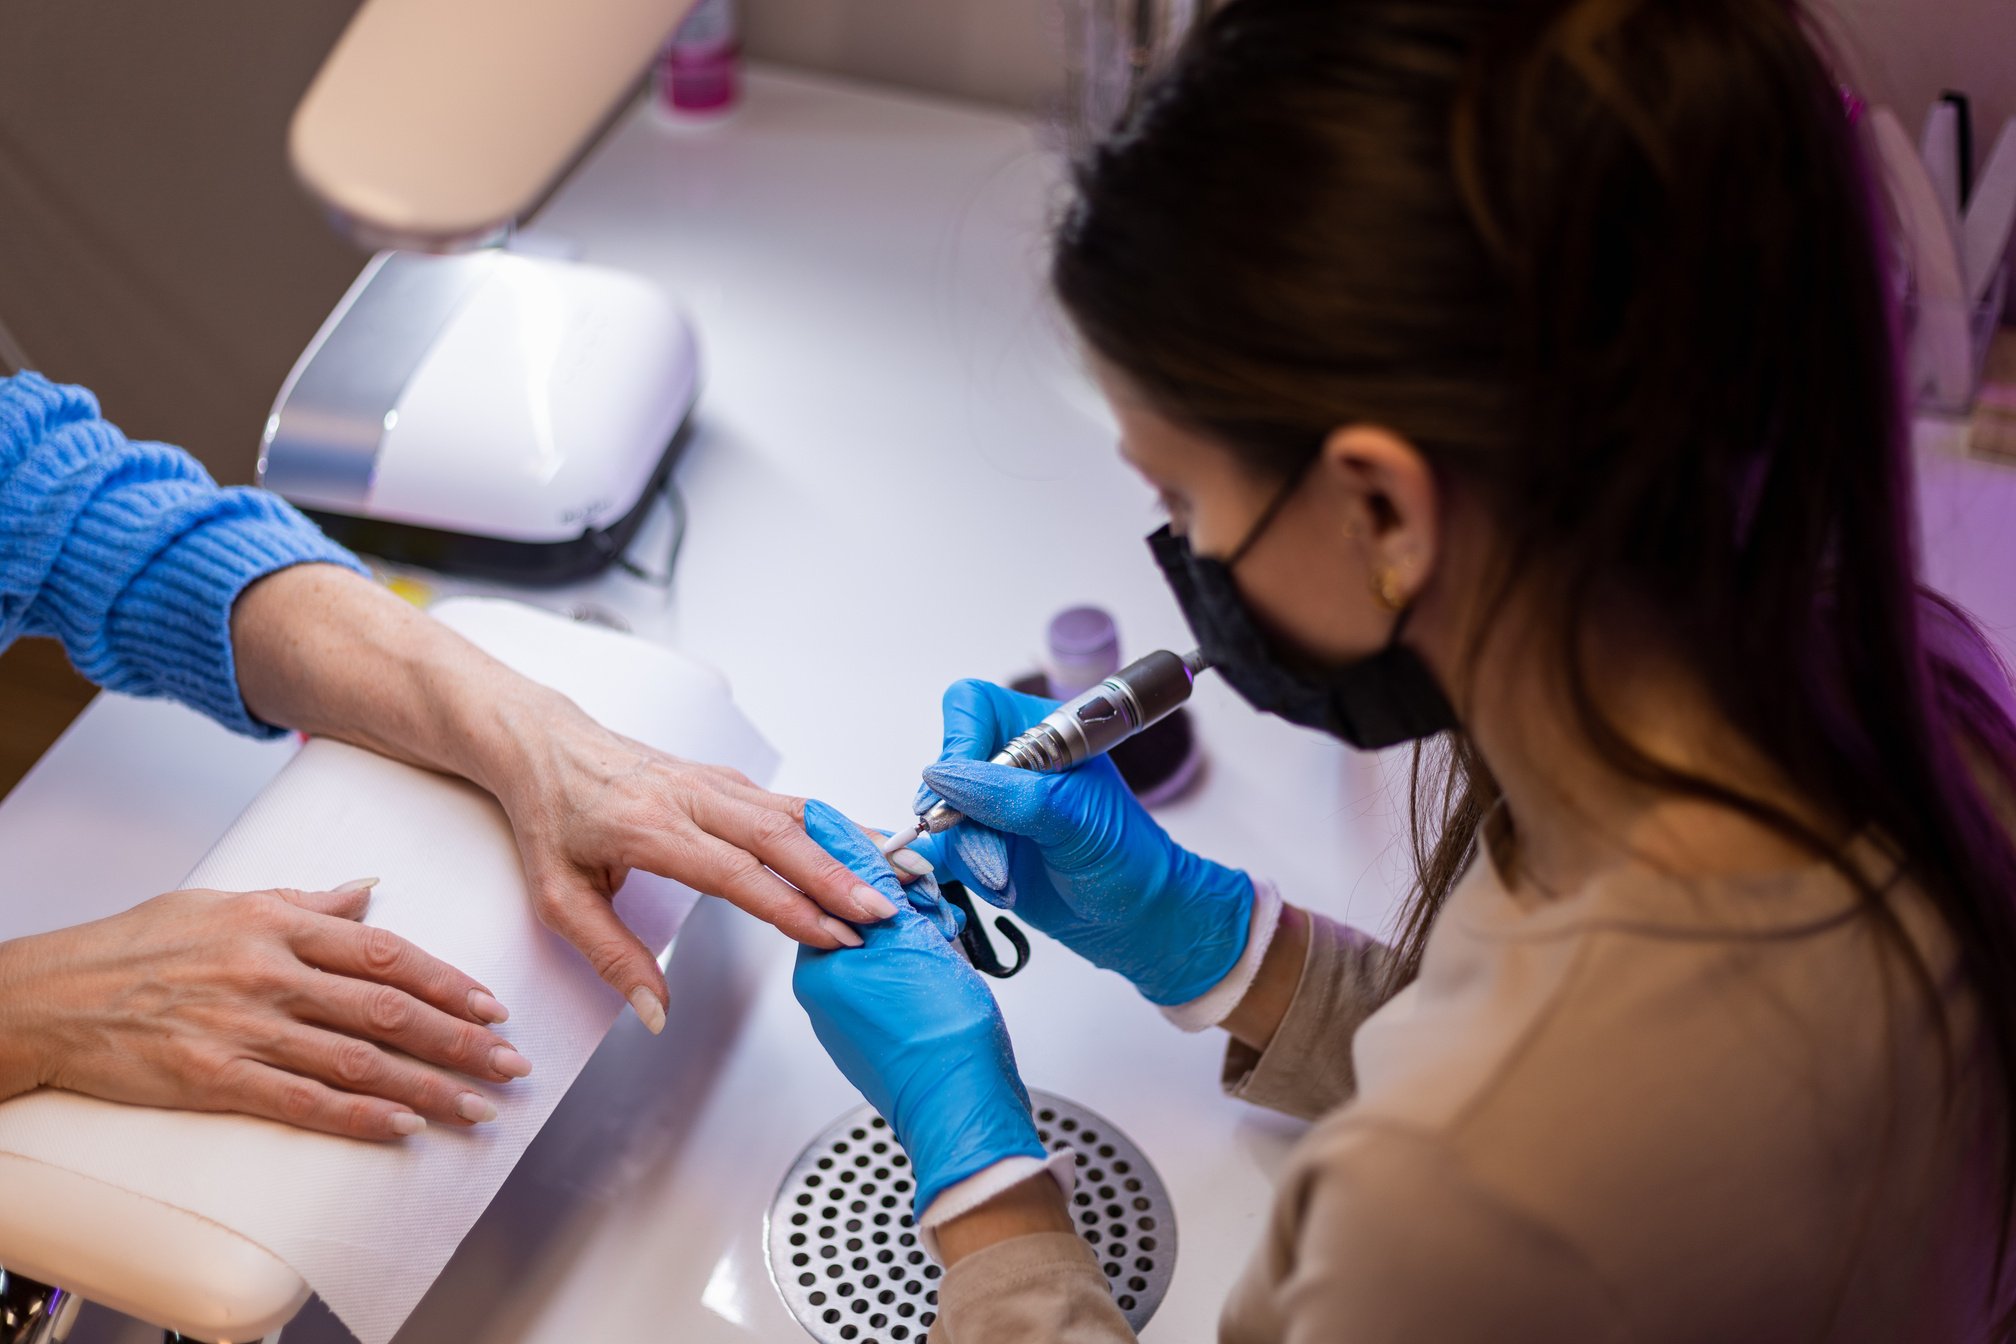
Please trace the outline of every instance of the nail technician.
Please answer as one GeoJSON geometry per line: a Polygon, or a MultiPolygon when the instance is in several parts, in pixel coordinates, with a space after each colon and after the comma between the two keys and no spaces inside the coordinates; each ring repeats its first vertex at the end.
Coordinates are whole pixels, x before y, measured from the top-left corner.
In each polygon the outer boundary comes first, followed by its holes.
{"type": "MultiPolygon", "coordinates": [[[[1053,255],[1053,282],[1119,418],[1124,457],[1162,492],[1171,526],[1149,540],[1207,656],[1254,706],[1363,747],[1428,739],[1416,763],[1418,886],[1391,945],[1284,902],[1267,883],[1183,850],[1134,802],[1106,760],[1050,776],[985,763],[1048,705],[974,681],[947,693],[945,753],[924,780],[972,821],[917,847],[938,866],[1135,986],[1182,1028],[1226,1030],[1229,1093],[1316,1122],[1287,1160],[1276,1203],[1218,1327],[1224,1341],[1973,1340],[2006,1336],[2016,1034],[2016,733],[2007,678],[1967,620],[1917,587],[1908,449],[1871,169],[1805,17],[1783,0],[1684,3],[1231,0],[1081,173],[1053,255]]],[[[1001,1015],[951,943],[929,881],[905,889],[853,823],[810,804],[811,833],[903,907],[857,950],[801,951],[795,986],[823,1043],[910,1150],[925,1227],[948,1267],[931,1339],[951,1344],[1131,1339],[1035,1133],[1001,1015]]]]}
{"type": "MultiPolygon", "coordinates": [[[[800,801],[760,790],[740,774],[667,756],[603,729],[564,697],[525,680],[363,576],[360,564],[274,495],[215,486],[192,457],[168,445],[130,441],[101,418],[90,394],[28,373],[0,381],[0,648],[23,634],[54,636],[90,680],[128,693],[174,697],[240,733],[274,736],[285,727],[330,736],[468,779],[493,793],[510,816],[539,918],[575,945],[655,1032],[663,1027],[666,986],[652,954],[615,916],[610,898],[634,866],[719,894],[810,944],[831,948],[860,937],[827,910],[858,920],[886,915],[891,907],[813,843],[798,824],[800,801]]],[[[492,1118],[493,1107],[453,1075],[504,1083],[532,1067],[497,1030],[507,1011],[482,985],[386,931],[361,926],[371,883],[363,879],[330,892],[169,892],[111,918],[0,944],[0,1099],[45,1084],[133,1103],[256,1114],[367,1140],[411,1135],[431,1122],[465,1126],[492,1118]]],[[[119,818],[102,819],[114,844],[119,818]]]]}

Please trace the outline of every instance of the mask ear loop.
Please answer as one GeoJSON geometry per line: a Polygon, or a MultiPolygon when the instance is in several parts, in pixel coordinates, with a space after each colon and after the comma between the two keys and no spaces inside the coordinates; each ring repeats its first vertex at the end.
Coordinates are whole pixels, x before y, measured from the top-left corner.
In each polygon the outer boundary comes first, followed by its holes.
{"type": "Polygon", "coordinates": [[[1222,562],[1229,572],[1249,552],[1291,497],[1321,455],[1319,450],[1294,471],[1263,510],[1244,538],[1222,562]]]}
{"type": "MultiPolygon", "coordinates": [[[[1388,650],[1400,644],[1402,634],[1414,610],[1414,605],[1410,602],[1404,602],[1396,607],[1391,607],[1395,614],[1395,618],[1389,632],[1385,646],[1388,650]]],[[[1381,600],[1385,601],[1383,594],[1381,600]]]]}
{"type": "MultiPolygon", "coordinates": [[[[1308,459],[1292,473],[1263,510],[1244,538],[1222,563],[1228,572],[1248,553],[1299,486],[1321,455],[1320,451],[1308,459]]],[[[1396,616],[1386,642],[1387,649],[1396,646],[1413,611],[1413,604],[1394,593],[1393,586],[1398,576],[1390,567],[1375,572],[1372,582],[1373,592],[1378,601],[1396,616]]]]}

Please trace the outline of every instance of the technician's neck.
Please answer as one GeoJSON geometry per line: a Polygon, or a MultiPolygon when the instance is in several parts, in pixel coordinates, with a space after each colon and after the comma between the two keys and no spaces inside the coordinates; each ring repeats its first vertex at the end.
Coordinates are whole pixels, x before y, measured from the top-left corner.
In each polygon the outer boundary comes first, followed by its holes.
{"type": "MultiPolygon", "coordinates": [[[[1514,607],[1495,621],[1465,685],[1458,643],[1441,615],[1427,608],[1418,614],[1413,642],[1451,695],[1471,741],[1502,792],[1515,863],[1507,878],[1519,894],[1544,897],[1575,893],[1606,871],[1628,863],[1647,863],[1682,876],[1782,870],[1810,861],[1810,856],[1767,828],[1727,808],[1657,790],[1626,776],[1589,745],[1546,636],[1532,636],[1535,624],[1520,619],[1514,607]]],[[[1585,679],[1596,705],[1626,739],[1661,763],[1761,798],[1812,820],[1769,762],[1719,712],[1705,688],[1666,638],[1622,609],[1593,627],[1585,679]]]]}

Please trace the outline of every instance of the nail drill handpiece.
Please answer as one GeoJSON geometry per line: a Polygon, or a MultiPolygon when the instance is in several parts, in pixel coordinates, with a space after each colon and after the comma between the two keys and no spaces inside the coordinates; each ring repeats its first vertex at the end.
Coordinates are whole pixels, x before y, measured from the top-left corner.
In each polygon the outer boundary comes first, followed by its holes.
{"type": "MultiPolygon", "coordinates": [[[[991,762],[1047,773],[1061,772],[1105,752],[1167,716],[1189,699],[1197,677],[1208,665],[1199,651],[1183,657],[1165,650],[1147,654],[1057,708],[994,755],[991,762]]],[[[942,801],[919,816],[915,826],[890,837],[883,850],[889,854],[915,841],[922,834],[937,834],[960,822],[964,815],[942,801]]]]}

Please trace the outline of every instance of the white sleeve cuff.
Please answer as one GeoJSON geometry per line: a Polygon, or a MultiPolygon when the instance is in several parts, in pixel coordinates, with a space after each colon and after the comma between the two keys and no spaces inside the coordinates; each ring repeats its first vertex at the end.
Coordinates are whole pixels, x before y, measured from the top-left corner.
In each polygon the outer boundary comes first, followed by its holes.
{"type": "Polygon", "coordinates": [[[942,1264],[935,1231],[943,1223],[972,1210],[988,1200],[1025,1180],[1046,1172],[1057,1181],[1068,1201],[1075,1188],[1075,1166],[1069,1149],[1051,1155],[1047,1160],[1029,1156],[1014,1156],[997,1162],[941,1191],[925,1211],[918,1224],[920,1241],[927,1253],[942,1264]]]}
{"type": "Polygon", "coordinates": [[[1255,978],[1280,921],[1282,899],[1273,883],[1248,876],[1255,891],[1246,946],[1236,963],[1219,982],[1200,996],[1184,1003],[1160,1007],[1166,1019],[1183,1031],[1198,1032],[1220,1024],[1243,999],[1255,978]]]}

